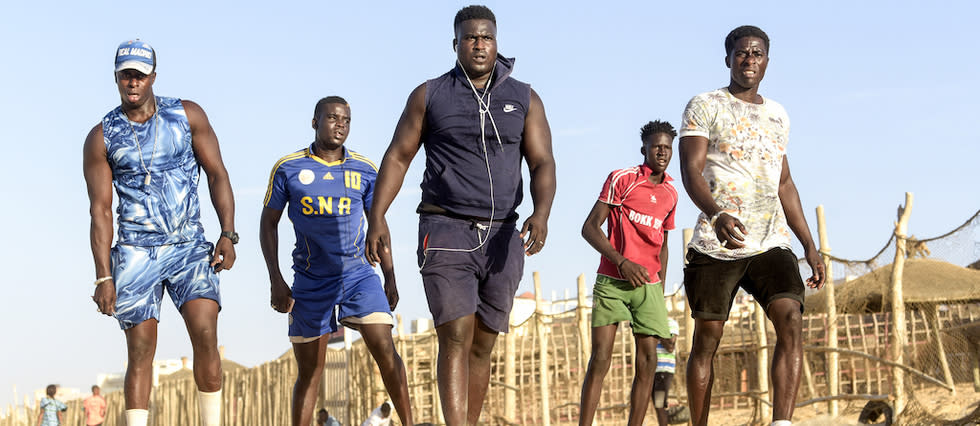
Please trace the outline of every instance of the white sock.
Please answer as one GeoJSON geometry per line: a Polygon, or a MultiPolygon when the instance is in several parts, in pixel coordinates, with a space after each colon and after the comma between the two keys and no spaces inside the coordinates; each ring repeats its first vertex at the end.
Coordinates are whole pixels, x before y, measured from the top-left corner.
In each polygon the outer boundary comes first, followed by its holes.
{"type": "Polygon", "coordinates": [[[144,409],[125,409],[126,425],[129,426],[147,426],[148,420],[148,410],[144,409]]]}
{"type": "Polygon", "coordinates": [[[222,392],[220,389],[218,391],[212,392],[208,392],[198,391],[200,409],[202,418],[202,424],[205,426],[220,426],[221,414],[222,392]]]}
{"type": "Polygon", "coordinates": [[[792,426],[792,424],[791,420],[774,420],[771,424],[771,426],[792,426]]]}

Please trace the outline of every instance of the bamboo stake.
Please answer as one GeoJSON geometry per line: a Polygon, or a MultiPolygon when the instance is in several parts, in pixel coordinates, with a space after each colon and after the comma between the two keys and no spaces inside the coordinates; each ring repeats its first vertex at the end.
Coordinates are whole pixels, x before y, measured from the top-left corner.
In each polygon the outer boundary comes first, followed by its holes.
{"type": "MultiPolygon", "coordinates": [[[[893,321],[892,346],[892,356],[894,361],[899,364],[904,363],[904,349],[908,344],[905,306],[902,282],[907,241],[907,229],[913,201],[913,195],[910,191],[905,193],[905,207],[899,206],[899,217],[895,227],[896,247],[895,259],[893,265],[891,279],[891,294],[893,321]]],[[[905,389],[905,372],[899,368],[893,368],[893,378],[895,398],[894,407],[896,417],[900,417],[904,410],[907,402],[907,397],[905,389]]]]}
{"type": "MultiPolygon", "coordinates": [[[[690,307],[690,298],[688,297],[684,304],[685,308],[684,322],[685,330],[685,349],[689,354],[693,349],[693,341],[694,321],[690,307]]],[[[683,255],[684,265],[687,265],[687,259],[688,245],[693,237],[693,229],[689,228],[685,228],[683,231],[683,247],[682,251],[683,255]]]]}
{"type": "Polygon", "coordinates": [[[345,330],[343,338],[344,338],[344,353],[345,363],[347,366],[347,373],[346,377],[348,393],[349,397],[352,396],[355,398],[350,398],[344,408],[343,415],[345,418],[345,424],[351,424],[353,414],[351,409],[352,405],[350,399],[355,399],[362,394],[358,392],[354,392],[358,375],[356,365],[353,365],[352,348],[352,335],[345,330]]]}
{"type": "MultiPolygon", "coordinates": [[[[835,284],[833,279],[832,264],[830,257],[831,249],[829,241],[823,205],[818,205],[816,209],[818,224],[820,251],[825,267],[825,289],[827,300],[828,323],[827,346],[833,348],[838,348],[837,312],[835,294],[835,284]]],[[[828,395],[839,395],[839,354],[835,352],[829,352],[827,360],[828,366],[827,373],[828,395]]],[[[839,414],[839,401],[832,398],[828,403],[829,416],[836,418],[839,414]]]]}
{"type": "MultiPolygon", "coordinates": [[[[871,314],[873,328],[876,353],[880,355],[885,351],[881,349],[881,336],[879,335],[880,327],[877,315],[871,314]]],[[[876,365],[875,369],[876,377],[876,381],[878,389],[878,393],[881,393],[883,388],[882,384],[883,380],[882,373],[882,369],[876,365]]],[[[866,350],[865,352],[870,354],[871,352],[866,350]]]]}
{"type": "Polygon", "coordinates": [[[757,327],[757,340],[760,347],[758,351],[758,373],[759,397],[769,404],[757,404],[760,419],[771,418],[772,414],[771,402],[771,398],[769,394],[769,368],[767,334],[765,311],[759,303],[756,307],[754,314],[757,327]]]}
{"type": "Polygon", "coordinates": [[[545,329],[545,315],[541,291],[540,276],[538,271],[533,272],[534,289],[536,308],[535,313],[539,346],[539,364],[542,426],[550,426],[551,422],[550,413],[550,393],[548,371],[549,362],[548,359],[548,342],[545,329]]]}
{"type": "Polygon", "coordinates": [[[816,398],[817,396],[813,379],[810,364],[807,359],[807,355],[804,350],[803,357],[803,361],[802,366],[804,377],[806,381],[807,387],[809,394],[812,398],[816,398]]]}
{"type": "Polygon", "coordinates": [[[505,336],[504,372],[505,376],[504,379],[507,386],[504,391],[505,409],[505,417],[508,422],[513,423],[517,423],[517,413],[516,386],[517,382],[516,371],[516,331],[512,327],[505,336]]]}
{"type": "Polygon", "coordinates": [[[634,339],[630,338],[621,321],[617,328],[617,333],[620,343],[620,355],[621,365],[619,377],[619,384],[617,388],[619,391],[618,401],[624,401],[627,405],[629,402],[629,394],[631,386],[631,379],[635,374],[634,368],[635,364],[631,358],[635,351],[633,347],[634,339]]]}
{"type": "Polygon", "coordinates": [[[577,307],[576,312],[578,324],[577,331],[578,331],[579,367],[577,376],[574,380],[575,383],[583,383],[591,355],[591,340],[589,314],[590,306],[587,306],[587,287],[585,274],[580,274],[577,278],[577,307]]]}
{"type": "MultiPolygon", "coordinates": [[[[523,330],[523,338],[519,340],[517,355],[518,365],[517,363],[518,373],[521,383],[529,383],[533,386],[536,382],[535,377],[533,374],[533,369],[526,365],[530,362],[525,355],[525,350],[528,345],[534,346],[534,339],[531,338],[529,320],[520,326],[523,330]]],[[[523,392],[518,394],[520,408],[525,408],[519,411],[519,419],[518,423],[525,423],[530,414],[527,408],[533,405],[533,397],[523,392]]]]}
{"type": "Polygon", "coordinates": [[[937,343],[937,347],[940,363],[947,383],[952,389],[951,394],[955,395],[956,393],[953,379],[945,351],[941,329],[941,323],[939,317],[938,310],[934,304],[931,304],[929,308],[933,322],[933,328],[937,343]]]}
{"type": "MultiPolygon", "coordinates": [[[[858,321],[859,325],[858,331],[860,335],[862,349],[866,353],[870,353],[870,350],[867,344],[867,338],[863,319],[861,315],[855,316],[858,321]]],[[[866,388],[863,391],[867,393],[872,393],[872,366],[869,360],[865,359],[864,361],[865,381],[866,388]]],[[[850,329],[848,329],[848,349],[853,350],[854,348],[853,341],[850,335],[850,329]]],[[[859,392],[859,390],[855,388],[854,392],[859,392]]],[[[848,318],[852,315],[848,315],[844,318],[848,318]]],[[[880,386],[876,391],[880,392],[880,386]]]]}
{"type": "MultiPolygon", "coordinates": [[[[812,374],[811,368],[807,359],[807,355],[805,351],[802,355],[803,361],[803,367],[804,379],[806,380],[807,388],[812,398],[817,397],[814,381],[812,374]]],[[[813,321],[813,316],[809,317],[807,331],[808,329],[808,335],[813,333],[813,329],[812,325],[813,321]]]]}
{"type": "MultiPolygon", "coordinates": [[[[915,314],[919,313],[922,318],[925,323],[925,315],[921,312],[914,310],[909,313],[907,311],[907,321],[910,329],[908,335],[909,342],[908,342],[911,353],[906,355],[911,355],[909,363],[911,363],[918,359],[918,352],[919,350],[917,342],[919,342],[919,338],[917,336],[918,332],[917,328],[918,322],[915,314]]],[[[926,333],[928,336],[928,329],[926,333]]]]}
{"type": "MultiPolygon", "coordinates": [[[[851,393],[858,393],[859,391],[857,387],[857,369],[854,358],[849,358],[849,364],[851,372],[851,393]]],[[[847,349],[852,350],[854,349],[853,345],[851,327],[849,319],[851,315],[843,315],[847,345],[847,349]]],[[[870,373],[866,367],[865,370],[866,379],[870,373]]],[[[868,364],[867,359],[864,364],[868,364]]],[[[835,395],[834,393],[829,395],[835,395]]]]}
{"type": "Polygon", "coordinates": [[[591,354],[590,327],[588,314],[587,310],[591,308],[587,304],[587,291],[585,274],[580,274],[577,279],[577,308],[576,310],[578,323],[579,343],[580,354],[579,355],[579,383],[584,379],[584,373],[587,369],[591,354]]]}
{"type": "MultiPolygon", "coordinates": [[[[431,391],[433,403],[434,419],[441,419],[444,421],[440,395],[438,390],[437,367],[438,369],[436,361],[431,363],[430,374],[432,375],[431,386],[431,391]]],[[[438,349],[437,338],[430,338],[430,352],[434,361],[438,359],[438,349]]]]}

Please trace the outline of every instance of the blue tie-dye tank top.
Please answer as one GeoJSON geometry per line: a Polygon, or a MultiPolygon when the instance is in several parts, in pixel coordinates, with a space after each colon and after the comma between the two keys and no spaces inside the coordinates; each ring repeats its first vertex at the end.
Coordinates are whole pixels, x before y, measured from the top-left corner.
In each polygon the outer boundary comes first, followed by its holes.
{"type": "Polygon", "coordinates": [[[192,148],[190,127],[181,100],[176,98],[156,97],[157,113],[144,123],[131,122],[118,106],[104,117],[102,123],[107,155],[113,174],[113,183],[119,198],[118,211],[118,244],[152,246],[204,240],[200,217],[198,190],[200,171],[192,148]]]}

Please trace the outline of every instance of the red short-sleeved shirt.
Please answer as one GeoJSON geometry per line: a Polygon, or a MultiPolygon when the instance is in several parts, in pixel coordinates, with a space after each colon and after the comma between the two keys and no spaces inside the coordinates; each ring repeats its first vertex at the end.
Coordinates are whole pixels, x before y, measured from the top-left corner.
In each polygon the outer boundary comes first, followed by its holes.
{"type": "MultiPolygon", "coordinates": [[[[665,171],[662,183],[656,184],[649,182],[648,178],[653,171],[645,164],[615,171],[610,174],[604,184],[598,200],[611,206],[611,211],[607,221],[607,234],[611,244],[617,251],[632,261],[646,267],[652,282],[659,282],[658,273],[662,268],[659,256],[664,240],[664,231],[674,229],[674,214],[678,200],[677,190],[669,182],[673,180],[665,171]]],[[[597,273],[617,279],[623,279],[616,264],[602,256],[597,273]]]]}

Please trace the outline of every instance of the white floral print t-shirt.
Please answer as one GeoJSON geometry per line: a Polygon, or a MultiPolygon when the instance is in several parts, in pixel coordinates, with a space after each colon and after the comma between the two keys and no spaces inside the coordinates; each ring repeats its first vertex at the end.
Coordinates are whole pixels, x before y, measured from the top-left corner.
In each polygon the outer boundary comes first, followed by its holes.
{"type": "Polygon", "coordinates": [[[748,103],[734,97],[726,88],[696,95],[688,104],[684,112],[679,136],[701,136],[708,139],[707,155],[703,175],[714,199],[720,208],[740,219],[747,229],[743,248],[732,250],[722,247],[704,212],[699,215],[693,237],[688,247],[715,258],[725,260],[743,259],[777,247],[791,248],[789,231],[778,194],[783,159],[786,152],[790,123],[787,113],[781,105],[766,98],[762,104],[748,103]]]}

